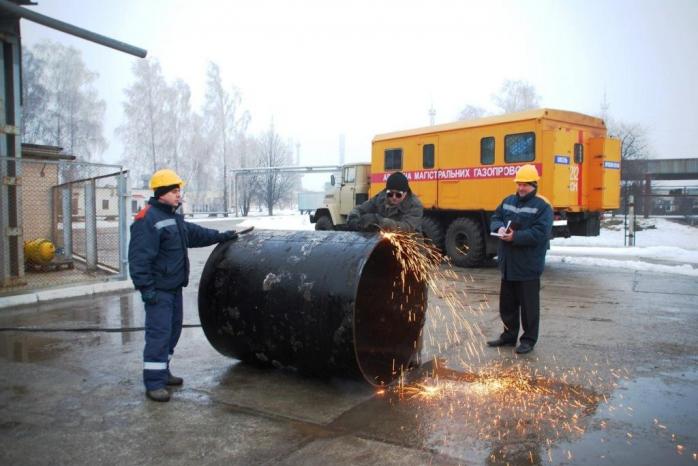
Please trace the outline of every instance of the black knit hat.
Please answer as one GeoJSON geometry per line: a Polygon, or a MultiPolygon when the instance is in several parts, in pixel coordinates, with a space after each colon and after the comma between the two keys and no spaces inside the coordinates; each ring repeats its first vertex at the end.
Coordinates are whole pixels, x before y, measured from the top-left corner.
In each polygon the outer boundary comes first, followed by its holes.
{"type": "Polygon", "coordinates": [[[405,192],[411,191],[410,190],[407,177],[403,173],[399,172],[393,172],[387,179],[386,186],[386,190],[393,190],[405,192]]]}
{"type": "Polygon", "coordinates": [[[159,187],[154,190],[154,195],[155,199],[159,199],[162,196],[177,188],[181,187],[180,186],[179,184],[173,184],[175,185],[161,186],[159,187]]]}

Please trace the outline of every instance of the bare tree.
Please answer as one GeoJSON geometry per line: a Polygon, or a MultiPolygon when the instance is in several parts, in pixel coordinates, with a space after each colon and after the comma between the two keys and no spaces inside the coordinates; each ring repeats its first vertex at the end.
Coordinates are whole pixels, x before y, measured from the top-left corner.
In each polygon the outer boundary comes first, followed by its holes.
{"type": "Polygon", "coordinates": [[[184,146],[186,142],[187,133],[190,128],[190,121],[192,117],[192,113],[190,101],[191,93],[189,86],[183,80],[177,79],[172,86],[166,89],[165,116],[166,124],[164,128],[165,134],[164,142],[167,158],[171,160],[170,166],[179,174],[184,156],[184,146]]]}
{"type": "Polygon", "coordinates": [[[126,162],[137,175],[144,175],[155,171],[170,164],[172,155],[167,152],[167,98],[170,92],[161,71],[161,67],[157,59],[150,58],[138,60],[134,64],[132,69],[136,81],[124,91],[127,99],[123,102],[125,122],[116,129],[116,134],[124,141],[124,154],[126,162]]]}
{"type": "Polygon", "coordinates": [[[25,98],[23,112],[26,119],[26,140],[32,142],[58,146],[81,159],[89,161],[98,159],[108,145],[103,135],[103,124],[106,102],[100,98],[94,85],[98,74],[87,69],[83,61],[81,52],[74,48],[48,41],[35,45],[34,50],[24,49],[24,94],[25,98]]]}
{"type": "Polygon", "coordinates": [[[204,109],[204,116],[208,132],[213,140],[217,141],[216,151],[220,157],[222,167],[223,200],[225,215],[228,216],[230,198],[228,176],[228,170],[236,164],[231,164],[232,149],[236,136],[245,131],[249,120],[249,114],[241,111],[241,96],[237,88],[233,87],[230,92],[224,89],[219,66],[213,62],[209,62],[207,74],[207,88],[204,109]]]}
{"type": "Polygon", "coordinates": [[[482,107],[471,105],[466,105],[460,112],[458,116],[458,121],[468,121],[473,120],[484,117],[486,114],[486,110],[482,107]]]}
{"type": "MultiPolygon", "coordinates": [[[[610,111],[610,106],[605,94],[600,107],[599,117],[605,121],[609,136],[614,137],[619,139],[621,143],[621,161],[643,160],[648,158],[651,152],[651,148],[649,142],[647,129],[639,123],[630,123],[617,120],[612,117],[610,111]]],[[[641,167],[636,164],[622,164],[621,166],[624,173],[624,178],[630,180],[636,180],[641,179],[643,175],[641,167]]]]}
{"type": "Polygon", "coordinates": [[[185,191],[186,198],[197,211],[203,209],[207,201],[211,186],[211,180],[215,178],[216,172],[213,157],[215,143],[208,138],[204,130],[204,118],[197,113],[193,113],[188,124],[185,137],[182,161],[180,165],[187,180],[185,191]]]}
{"type": "MultiPolygon", "coordinates": [[[[276,131],[272,122],[268,130],[260,135],[257,139],[256,144],[256,150],[257,166],[262,167],[272,167],[287,166],[291,164],[292,160],[292,151],[288,144],[284,142],[276,131]]],[[[282,200],[290,197],[294,185],[297,184],[297,176],[287,173],[282,173],[278,171],[270,170],[258,177],[259,182],[258,186],[261,197],[266,206],[269,215],[273,215],[273,208],[282,200]]]]}
{"type": "Polygon", "coordinates": [[[508,113],[527,110],[540,107],[540,97],[537,93],[535,87],[531,84],[525,81],[519,80],[506,80],[502,85],[498,94],[492,96],[494,103],[501,109],[502,113],[508,113]]]}
{"type": "MultiPolygon", "coordinates": [[[[650,147],[647,135],[647,130],[641,125],[637,123],[631,123],[611,121],[609,129],[609,135],[620,139],[621,145],[621,162],[647,159],[650,154],[650,147]]],[[[621,166],[624,173],[624,178],[631,180],[641,180],[644,174],[640,165],[622,163],[621,166]]]]}
{"type": "Polygon", "coordinates": [[[22,141],[29,143],[36,143],[44,140],[44,135],[47,131],[46,127],[47,123],[46,118],[49,95],[49,91],[44,85],[43,73],[46,65],[44,61],[34,55],[29,47],[22,50],[22,99],[23,103],[22,112],[22,141]]]}
{"type": "MultiPolygon", "coordinates": [[[[236,179],[235,189],[236,203],[240,208],[242,216],[248,216],[252,202],[256,198],[261,197],[259,190],[261,183],[260,178],[258,174],[239,174],[236,179]]],[[[255,146],[255,141],[243,134],[236,140],[236,151],[240,157],[240,168],[249,168],[254,166],[254,155],[253,150],[255,146]]]]}

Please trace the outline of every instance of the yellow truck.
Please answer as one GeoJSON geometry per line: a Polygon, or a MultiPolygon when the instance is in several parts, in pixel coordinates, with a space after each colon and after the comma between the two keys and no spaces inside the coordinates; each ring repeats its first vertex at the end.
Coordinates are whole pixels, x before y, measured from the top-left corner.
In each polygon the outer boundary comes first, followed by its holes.
{"type": "Polygon", "coordinates": [[[555,215],[553,236],[594,236],[599,234],[601,212],[619,207],[620,181],[620,140],[608,137],[604,120],[579,113],[550,109],[528,111],[377,135],[373,138],[371,163],[346,165],[343,169],[341,184],[326,195],[324,203],[311,217],[317,229],[329,229],[344,222],[351,208],[384,189],[387,177],[394,171],[401,171],[408,177],[412,191],[420,198],[425,208],[422,226],[423,233],[437,246],[445,251],[457,266],[476,266],[496,254],[497,239],[488,234],[491,214],[504,197],[514,192],[513,179],[518,168],[525,164],[534,164],[541,177],[537,191],[552,204],[555,215]]]}

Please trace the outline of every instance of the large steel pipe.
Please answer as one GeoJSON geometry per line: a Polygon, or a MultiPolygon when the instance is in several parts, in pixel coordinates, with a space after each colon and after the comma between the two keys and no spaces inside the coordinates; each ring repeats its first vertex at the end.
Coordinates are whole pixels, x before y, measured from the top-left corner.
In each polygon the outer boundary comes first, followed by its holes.
{"type": "Polygon", "coordinates": [[[256,231],[233,241],[221,244],[213,251],[204,268],[199,287],[199,313],[204,333],[214,348],[223,354],[248,362],[281,367],[293,367],[303,373],[322,376],[336,375],[363,378],[373,385],[387,384],[394,380],[407,365],[416,348],[416,342],[422,329],[427,305],[427,286],[412,271],[404,269],[393,245],[379,234],[323,231],[256,231]]]}

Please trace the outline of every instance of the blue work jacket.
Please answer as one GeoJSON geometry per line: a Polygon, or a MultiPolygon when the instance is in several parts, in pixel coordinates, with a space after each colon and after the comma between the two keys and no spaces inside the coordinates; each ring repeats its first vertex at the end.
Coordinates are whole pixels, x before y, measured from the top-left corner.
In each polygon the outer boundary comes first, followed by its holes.
{"type": "Polygon", "coordinates": [[[491,219],[490,230],[496,232],[510,222],[510,226],[514,231],[513,242],[499,241],[498,249],[498,262],[503,280],[518,281],[533,280],[539,278],[543,272],[546,252],[549,247],[549,239],[551,235],[553,219],[552,208],[548,202],[534,191],[521,198],[516,194],[508,196],[496,209],[491,219]]]}
{"type": "Polygon", "coordinates": [[[190,268],[187,247],[205,247],[221,241],[221,234],[216,230],[205,228],[192,223],[185,222],[182,214],[177,213],[177,208],[160,202],[151,197],[147,204],[135,217],[130,229],[131,233],[128,257],[130,274],[135,287],[140,290],[175,290],[187,286],[190,268]]]}

